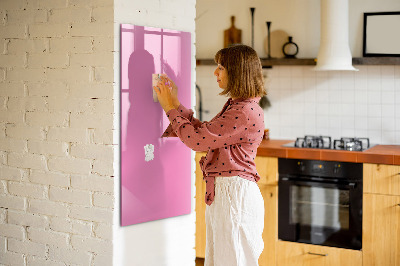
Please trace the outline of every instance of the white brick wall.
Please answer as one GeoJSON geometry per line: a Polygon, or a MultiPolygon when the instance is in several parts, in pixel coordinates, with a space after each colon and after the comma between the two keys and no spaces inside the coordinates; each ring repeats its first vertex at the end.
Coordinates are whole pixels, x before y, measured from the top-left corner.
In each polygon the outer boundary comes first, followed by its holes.
{"type": "Polygon", "coordinates": [[[0,265],[112,265],[113,253],[112,230],[114,207],[114,144],[112,139],[114,114],[113,71],[114,56],[113,51],[113,0],[2,0],[0,6],[0,265]]]}
{"type": "MultiPolygon", "coordinates": [[[[156,265],[189,265],[194,263],[194,212],[189,216],[169,219],[127,231],[126,249],[137,247],[136,254],[129,251],[113,261],[113,249],[117,250],[124,241],[113,247],[113,232],[118,226],[119,183],[114,180],[117,151],[113,146],[118,142],[118,118],[114,113],[118,112],[118,103],[113,102],[119,91],[119,73],[113,71],[119,60],[118,46],[113,45],[119,33],[119,23],[125,22],[190,31],[194,35],[195,0],[157,1],[93,0],[3,0],[0,7],[0,265],[111,265],[122,260],[126,262],[132,261],[149,243],[142,246],[133,243],[138,238],[129,236],[149,226],[144,232],[165,228],[173,234],[173,240],[164,244],[171,249],[166,255],[157,254],[165,245],[156,248],[156,256],[142,256],[141,260],[156,265]],[[119,13],[118,23],[114,24],[114,5],[121,9],[121,5],[132,7],[119,13]],[[178,251],[186,256],[176,256],[178,251]],[[113,220],[117,223],[113,228],[113,220]]],[[[194,61],[195,49],[192,54],[194,61]]]]}

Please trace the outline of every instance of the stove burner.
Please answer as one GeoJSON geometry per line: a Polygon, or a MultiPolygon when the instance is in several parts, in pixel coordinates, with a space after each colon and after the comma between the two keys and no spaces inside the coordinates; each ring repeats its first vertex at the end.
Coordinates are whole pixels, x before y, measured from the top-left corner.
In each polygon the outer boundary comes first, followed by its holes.
{"type": "Polygon", "coordinates": [[[295,142],[293,142],[283,145],[287,147],[308,148],[326,149],[330,149],[350,151],[363,151],[371,147],[370,143],[368,138],[355,138],[343,137],[332,142],[331,137],[327,136],[322,136],[318,135],[314,136],[310,135],[306,135],[305,137],[301,137],[297,138],[295,142]]]}
{"type": "Polygon", "coordinates": [[[318,148],[329,149],[331,146],[331,137],[325,136],[315,136],[307,135],[303,138],[297,138],[295,143],[294,145],[295,147],[314,148],[318,148]]]}
{"type": "Polygon", "coordinates": [[[369,139],[367,138],[342,138],[339,140],[334,140],[334,143],[333,148],[336,149],[354,151],[362,151],[369,148],[370,146],[369,139]]]}

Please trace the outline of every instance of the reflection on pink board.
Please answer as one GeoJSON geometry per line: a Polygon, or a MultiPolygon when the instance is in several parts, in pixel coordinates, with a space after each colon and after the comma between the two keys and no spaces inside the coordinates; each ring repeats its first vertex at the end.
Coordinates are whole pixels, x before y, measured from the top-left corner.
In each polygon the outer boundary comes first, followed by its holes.
{"type": "Polygon", "coordinates": [[[123,226],[171,217],[191,213],[191,151],[177,138],[159,138],[170,123],[159,104],[153,101],[152,90],[152,73],[165,73],[176,83],[179,89],[179,99],[184,106],[191,107],[191,33],[185,32],[125,24],[121,24],[121,225],[123,226]]]}

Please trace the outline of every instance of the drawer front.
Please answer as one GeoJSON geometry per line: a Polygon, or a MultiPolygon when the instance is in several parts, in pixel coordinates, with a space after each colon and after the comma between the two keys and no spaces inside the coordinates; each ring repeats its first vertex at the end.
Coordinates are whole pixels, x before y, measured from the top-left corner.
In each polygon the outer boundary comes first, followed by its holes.
{"type": "Polygon", "coordinates": [[[371,193],[391,195],[400,195],[400,166],[395,165],[373,164],[363,164],[363,183],[364,193],[371,193]]]}
{"type": "Polygon", "coordinates": [[[277,264],[279,266],[318,266],[324,265],[325,266],[362,266],[362,253],[361,251],[328,247],[298,243],[283,241],[278,241],[277,264]]]}

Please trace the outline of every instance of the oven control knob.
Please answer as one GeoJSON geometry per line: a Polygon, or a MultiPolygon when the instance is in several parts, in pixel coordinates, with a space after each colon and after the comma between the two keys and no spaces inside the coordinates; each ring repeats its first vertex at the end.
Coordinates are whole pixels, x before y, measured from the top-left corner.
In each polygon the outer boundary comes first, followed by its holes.
{"type": "Polygon", "coordinates": [[[299,170],[303,172],[305,169],[305,165],[302,163],[304,162],[298,161],[298,163],[297,163],[299,167],[299,170]]]}
{"type": "Polygon", "coordinates": [[[338,164],[334,166],[334,171],[333,169],[334,174],[338,174],[341,168],[341,166],[342,165],[338,164]]]}

